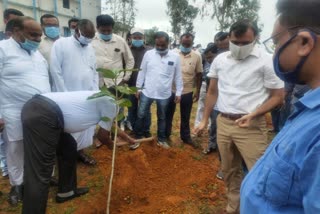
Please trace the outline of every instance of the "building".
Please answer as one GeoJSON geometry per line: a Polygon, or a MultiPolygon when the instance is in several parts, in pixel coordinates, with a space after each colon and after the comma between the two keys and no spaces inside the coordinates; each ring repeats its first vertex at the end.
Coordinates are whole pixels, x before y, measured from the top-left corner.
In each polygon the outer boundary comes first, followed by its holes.
{"type": "Polygon", "coordinates": [[[42,15],[47,13],[55,15],[59,18],[62,35],[66,36],[69,35],[70,31],[68,27],[68,20],[73,17],[81,18],[85,18],[91,20],[94,24],[97,15],[101,14],[101,0],[0,0],[0,11],[2,12],[0,18],[0,31],[4,31],[3,11],[8,8],[13,8],[21,11],[27,16],[33,17],[35,19],[40,22],[40,18],[42,15]]]}

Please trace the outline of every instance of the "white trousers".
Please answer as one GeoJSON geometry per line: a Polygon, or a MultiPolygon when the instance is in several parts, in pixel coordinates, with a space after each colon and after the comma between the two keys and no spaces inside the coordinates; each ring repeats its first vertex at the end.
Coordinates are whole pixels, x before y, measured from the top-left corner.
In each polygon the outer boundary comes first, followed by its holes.
{"type": "Polygon", "coordinates": [[[197,127],[200,123],[202,119],[204,111],[206,95],[207,93],[206,94],[206,89],[207,85],[205,81],[203,81],[201,86],[199,98],[198,103],[197,111],[195,119],[195,123],[194,126],[197,127]]]}
{"type": "Polygon", "coordinates": [[[11,186],[21,185],[23,182],[24,162],[24,150],[23,141],[21,140],[19,141],[5,141],[7,145],[6,146],[6,150],[7,148],[6,154],[8,170],[9,178],[11,186]]]}

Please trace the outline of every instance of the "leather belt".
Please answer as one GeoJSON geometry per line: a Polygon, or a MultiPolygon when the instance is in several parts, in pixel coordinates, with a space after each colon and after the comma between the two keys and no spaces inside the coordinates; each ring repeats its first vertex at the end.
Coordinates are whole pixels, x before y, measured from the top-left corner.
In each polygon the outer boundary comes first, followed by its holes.
{"type": "Polygon", "coordinates": [[[232,120],[236,120],[239,119],[245,115],[246,114],[232,114],[224,113],[220,113],[221,116],[228,119],[232,120]]]}

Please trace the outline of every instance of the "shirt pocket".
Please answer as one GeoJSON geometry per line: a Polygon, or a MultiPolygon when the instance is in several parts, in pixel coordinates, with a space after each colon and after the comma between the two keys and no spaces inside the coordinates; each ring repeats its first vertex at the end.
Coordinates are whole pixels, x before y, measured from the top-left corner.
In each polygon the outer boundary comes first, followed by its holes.
{"type": "Polygon", "coordinates": [[[295,170],[293,165],[290,164],[285,161],[278,155],[275,147],[272,152],[272,155],[267,159],[272,162],[272,163],[264,167],[260,177],[257,182],[258,182],[257,195],[263,195],[264,198],[275,206],[279,206],[278,207],[287,205],[289,202],[289,197],[292,189],[292,185],[294,181],[294,174],[295,170]]]}

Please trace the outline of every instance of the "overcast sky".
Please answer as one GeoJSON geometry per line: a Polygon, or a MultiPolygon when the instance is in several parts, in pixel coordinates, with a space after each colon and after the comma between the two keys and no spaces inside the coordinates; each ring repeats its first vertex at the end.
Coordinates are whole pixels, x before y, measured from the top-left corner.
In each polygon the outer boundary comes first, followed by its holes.
{"type": "MultiPolygon", "coordinates": [[[[166,0],[136,0],[136,5],[138,10],[136,18],[136,22],[135,26],[140,28],[147,29],[151,28],[155,26],[164,31],[170,32],[171,28],[169,18],[166,13],[167,7],[166,0]]],[[[214,36],[217,31],[217,25],[214,21],[207,17],[202,19],[200,14],[194,22],[195,29],[194,30],[196,33],[195,44],[201,43],[200,44],[205,47],[207,43],[212,42],[214,36]]],[[[259,12],[260,21],[264,26],[261,38],[262,41],[270,36],[276,16],[275,10],[275,6],[276,0],[261,0],[261,8],[259,12]]],[[[201,6],[201,0],[196,0],[196,5],[201,6]]]]}

